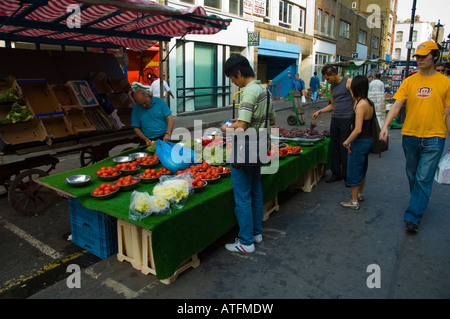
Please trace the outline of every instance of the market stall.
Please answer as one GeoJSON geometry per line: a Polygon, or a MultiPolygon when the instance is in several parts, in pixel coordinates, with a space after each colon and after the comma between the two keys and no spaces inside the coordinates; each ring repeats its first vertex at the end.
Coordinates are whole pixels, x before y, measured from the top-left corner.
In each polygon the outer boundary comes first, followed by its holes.
{"type": "Polygon", "coordinates": [[[227,28],[231,21],[214,15],[207,15],[203,8],[197,6],[181,10],[146,0],[122,0],[108,1],[86,0],[34,0],[26,1],[6,0],[0,2],[0,40],[4,41],[6,48],[0,48],[0,77],[5,78],[0,84],[0,94],[14,88],[18,99],[6,103],[0,103],[0,133],[1,137],[0,144],[0,184],[8,190],[8,196],[15,209],[26,215],[37,213],[46,207],[50,201],[51,194],[31,181],[35,178],[48,174],[58,162],[56,156],[72,151],[79,151],[82,165],[105,158],[110,147],[137,140],[133,130],[128,126],[133,104],[128,96],[131,88],[121,85],[126,78],[126,48],[136,51],[143,51],[157,43],[162,43],[174,37],[182,37],[187,34],[214,34],[227,28]],[[89,103],[64,96],[66,90],[70,96],[71,88],[83,93],[92,90],[88,95],[94,103],[89,103]],[[87,53],[89,47],[106,53],[110,50],[122,51],[125,63],[120,68],[113,54],[87,53]],[[16,114],[13,105],[20,100],[19,107],[29,110],[27,116],[10,118],[10,114],[16,114]],[[13,43],[32,43],[36,50],[13,48],[13,43]],[[56,45],[60,47],[60,51],[39,50],[42,44],[56,45]],[[79,46],[84,52],[66,51],[66,46],[79,46]],[[51,165],[48,171],[36,170],[41,165],[51,165]],[[99,144],[99,139],[107,139],[105,143],[99,144]]]}
{"type": "MultiPolygon", "coordinates": [[[[39,183],[76,197],[81,205],[94,211],[100,211],[119,220],[151,231],[151,257],[157,279],[164,280],[172,277],[182,263],[200,252],[236,225],[231,178],[221,178],[217,184],[208,184],[204,191],[192,194],[182,209],[173,209],[171,215],[150,216],[140,220],[129,219],[130,192],[120,192],[114,197],[108,200],[100,200],[91,196],[90,192],[103,182],[94,175],[101,167],[115,165],[111,157],[94,165],[63,173],[46,177],[40,178],[39,183]],[[87,174],[93,176],[92,183],[84,187],[73,187],[67,184],[63,179],[74,174],[87,174]]],[[[322,163],[328,163],[329,156],[328,151],[329,137],[313,145],[302,147],[302,153],[298,155],[289,155],[279,161],[279,168],[277,174],[267,174],[262,176],[264,202],[266,203],[275,198],[279,192],[285,190],[292,184],[322,163]]],[[[136,190],[151,193],[155,184],[139,184],[136,190]]],[[[119,155],[126,155],[144,149],[136,149],[125,152],[119,155]]]]}

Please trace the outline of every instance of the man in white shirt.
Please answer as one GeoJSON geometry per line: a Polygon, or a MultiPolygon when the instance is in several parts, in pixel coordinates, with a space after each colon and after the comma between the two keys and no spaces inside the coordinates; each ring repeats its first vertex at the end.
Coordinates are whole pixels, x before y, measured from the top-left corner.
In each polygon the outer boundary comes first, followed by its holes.
{"type": "MultiPolygon", "coordinates": [[[[160,97],[161,97],[160,88],[160,78],[159,78],[154,81],[153,81],[151,85],[150,90],[153,96],[160,97]]],[[[161,98],[165,99],[166,95],[166,91],[173,99],[174,97],[168,84],[165,80],[164,82],[164,75],[160,75],[163,80],[163,84],[164,88],[163,89],[163,97],[161,98]]]]}

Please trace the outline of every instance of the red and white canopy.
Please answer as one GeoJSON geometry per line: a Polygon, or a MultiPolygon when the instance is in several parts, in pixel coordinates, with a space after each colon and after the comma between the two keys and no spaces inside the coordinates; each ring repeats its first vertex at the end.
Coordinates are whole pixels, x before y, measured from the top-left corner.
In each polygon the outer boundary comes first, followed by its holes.
{"type": "Polygon", "coordinates": [[[159,41],[168,41],[173,37],[178,37],[188,34],[214,34],[227,28],[231,20],[221,18],[215,15],[207,15],[204,8],[197,6],[182,10],[163,5],[147,0],[114,0],[110,1],[98,0],[28,0],[22,3],[17,0],[0,0],[0,40],[77,45],[96,47],[118,47],[123,46],[136,51],[143,51],[152,46],[159,41]]]}

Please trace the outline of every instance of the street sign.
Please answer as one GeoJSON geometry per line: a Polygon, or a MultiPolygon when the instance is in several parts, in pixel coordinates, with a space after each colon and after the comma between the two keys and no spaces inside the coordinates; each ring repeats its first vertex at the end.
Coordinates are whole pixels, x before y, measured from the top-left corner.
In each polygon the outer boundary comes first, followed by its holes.
{"type": "Polygon", "coordinates": [[[260,33],[258,32],[248,32],[248,46],[259,46],[260,42],[260,33]]]}

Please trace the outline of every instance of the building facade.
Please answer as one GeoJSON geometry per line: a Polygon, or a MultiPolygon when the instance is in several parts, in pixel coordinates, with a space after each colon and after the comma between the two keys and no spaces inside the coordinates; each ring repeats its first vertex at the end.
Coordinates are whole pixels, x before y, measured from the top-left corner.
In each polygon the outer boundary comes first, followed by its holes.
{"type": "MultiPolygon", "coordinates": [[[[397,23],[395,26],[395,35],[393,45],[393,53],[392,60],[398,64],[399,61],[406,61],[408,52],[407,45],[409,41],[411,21],[406,19],[406,21],[397,23]]],[[[410,59],[413,60],[412,58],[418,45],[423,42],[433,40],[433,27],[431,23],[427,22],[421,22],[417,16],[413,26],[412,41],[412,46],[410,52],[410,59]]]]}

